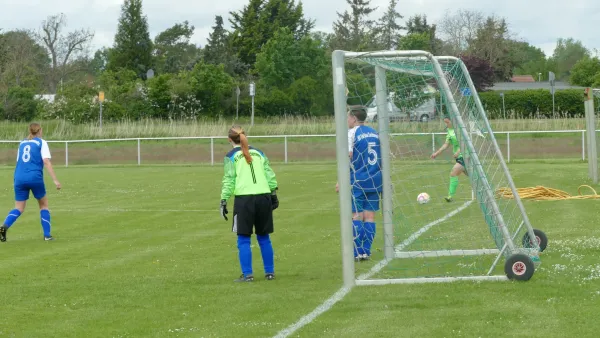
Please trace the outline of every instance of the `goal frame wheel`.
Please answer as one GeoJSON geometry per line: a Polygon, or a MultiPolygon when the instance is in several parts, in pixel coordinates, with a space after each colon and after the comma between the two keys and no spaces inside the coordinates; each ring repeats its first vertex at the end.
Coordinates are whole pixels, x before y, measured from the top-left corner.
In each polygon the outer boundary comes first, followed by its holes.
{"type": "Polygon", "coordinates": [[[513,254],[506,260],[504,269],[506,275],[510,280],[525,281],[530,280],[533,275],[535,271],[535,266],[533,261],[528,255],[524,254],[513,254]]]}
{"type": "MultiPolygon", "coordinates": [[[[546,234],[542,231],[538,229],[533,229],[534,234],[538,243],[539,249],[540,247],[540,252],[543,252],[546,248],[548,244],[548,239],[546,234]]],[[[534,247],[528,232],[526,232],[523,237],[522,242],[524,248],[532,248],[534,247]]]]}

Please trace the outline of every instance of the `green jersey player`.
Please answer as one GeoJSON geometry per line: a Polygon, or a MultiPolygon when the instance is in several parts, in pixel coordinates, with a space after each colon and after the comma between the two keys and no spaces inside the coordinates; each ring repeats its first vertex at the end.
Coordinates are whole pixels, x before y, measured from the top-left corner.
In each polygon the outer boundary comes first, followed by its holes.
{"type": "Polygon", "coordinates": [[[455,158],[456,162],[453,167],[450,174],[449,190],[448,195],[445,199],[447,202],[451,202],[456,192],[457,187],[459,182],[458,177],[461,173],[465,173],[467,176],[466,168],[463,156],[460,149],[460,145],[455,132],[453,128],[452,123],[449,117],[444,117],[444,121],[447,127],[447,134],[445,143],[435,152],[431,156],[432,159],[434,159],[451,145],[452,145],[453,157],[455,158]]]}

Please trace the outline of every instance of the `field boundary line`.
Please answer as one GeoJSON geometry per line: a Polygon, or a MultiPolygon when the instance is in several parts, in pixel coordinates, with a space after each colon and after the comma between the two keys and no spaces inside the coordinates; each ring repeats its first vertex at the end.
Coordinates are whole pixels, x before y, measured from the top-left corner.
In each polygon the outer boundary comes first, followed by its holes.
{"type": "MultiPolygon", "coordinates": [[[[352,289],[348,287],[342,287],[331,296],[309,313],[301,318],[296,322],[279,332],[274,338],[285,338],[316,319],[320,315],[332,308],[335,304],[343,299],[352,289]]],[[[395,246],[394,250],[402,250],[411,244],[424,233],[434,226],[452,217],[468,207],[473,203],[473,200],[469,200],[455,210],[436,220],[427,224],[414,233],[401,243],[395,246]]],[[[367,272],[357,277],[358,280],[368,279],[382,270],[391,261],[387,259],[383,259],[374,266],[367,272]]]]}

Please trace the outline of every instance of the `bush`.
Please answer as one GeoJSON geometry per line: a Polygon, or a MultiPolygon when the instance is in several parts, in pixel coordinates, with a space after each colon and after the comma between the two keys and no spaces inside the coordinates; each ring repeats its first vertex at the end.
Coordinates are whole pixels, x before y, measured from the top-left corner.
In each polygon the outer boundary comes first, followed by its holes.
{"type": "MultiPolygon", "coordinates": [[[[550,90],[539,89],[534,90],[513,90],[504,92],[505,107],[507,116],[526,118],[539,117],[552,117],[552,96],[550,90]]],[[[578,89],[568,89],[555,91],[555,113],[560,114],[561,116],[576,117],[584,115],[583,91],[578,89]]],[[[503,118],[502,102],[500,92],[494,91],[478,93],[489,118],[503,118]]]]}
{"type": "Polygon", "coordinates": [[[1,109],[3,119],[14,121],[30,121],[35,118],[37,109],[37,103],[34,98],[34,94],[31,90],[19,87],[11,87],[8,91],[5,104],[2,110],[1,109]]]}

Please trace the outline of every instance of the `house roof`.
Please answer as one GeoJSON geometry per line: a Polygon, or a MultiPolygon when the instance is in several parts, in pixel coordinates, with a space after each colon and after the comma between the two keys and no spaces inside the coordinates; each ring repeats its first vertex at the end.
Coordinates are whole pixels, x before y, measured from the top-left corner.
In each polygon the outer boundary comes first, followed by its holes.
{"type": "Polygon", "coordinates": [[[525,83],[535,82],[533,76],[529,75],[516,75],[511,78],[512,82],[527,82],[525,83]]]}

